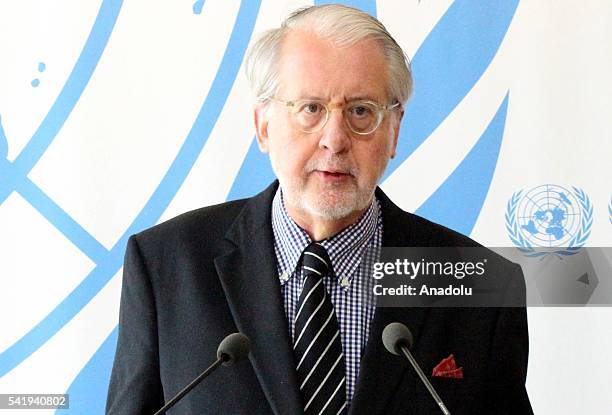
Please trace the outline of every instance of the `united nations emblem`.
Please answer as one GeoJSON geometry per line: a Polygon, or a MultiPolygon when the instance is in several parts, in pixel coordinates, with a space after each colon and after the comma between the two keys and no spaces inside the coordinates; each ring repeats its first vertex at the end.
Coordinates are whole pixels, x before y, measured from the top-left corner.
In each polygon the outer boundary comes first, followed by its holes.
{"type": "Polygon", "coordinates": [[[531,189],[526,192],[522,190],[515,193],[508,202],[505,217],[506,228],[509,236],[514,245],[527,256],[538,257],[553,254],[560,256],[574,255],[584,246],[590,234],[593,218],[593,210],[591,202],[583,190],[575,187],[570,191],[560,186],[549,184],[545,184],[531,189]]]}

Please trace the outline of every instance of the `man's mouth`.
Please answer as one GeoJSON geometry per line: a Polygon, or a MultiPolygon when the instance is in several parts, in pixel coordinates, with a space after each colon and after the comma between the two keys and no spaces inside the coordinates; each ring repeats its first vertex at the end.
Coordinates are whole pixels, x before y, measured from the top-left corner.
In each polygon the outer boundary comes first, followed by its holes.
{"type": "Polygon", "coordinates": [[[340,181],[348,178],[353,176],[349,173],[344,171],[332,170],[316,170],[316,173],[325,180],[328,181],[340,181]]]}
{"type": "Polygon", "coordinates": [[[327,174],[336,175],[349,175],[349,173],[344,171],[336,170],[323,170],[321,171],[327,174]]]}

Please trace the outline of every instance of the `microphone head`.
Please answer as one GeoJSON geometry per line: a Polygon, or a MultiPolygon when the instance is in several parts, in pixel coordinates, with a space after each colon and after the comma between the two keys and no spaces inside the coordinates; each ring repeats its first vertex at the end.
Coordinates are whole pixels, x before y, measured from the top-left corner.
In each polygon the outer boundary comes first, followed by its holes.
{"type": "Polygon", "coordinates": [[[413,343],[413,336],[409,329],[403,324],[398,322],[394,322],[387,325],[383,331],[382,336],[382,340],[385,347],[389,352],[396,355],[402,355],[401,347],[404,346],[411,348],[413,343]]]}
{"type": "Polygon", "coordinates": [[[239,361],[247,357],[250,350],[250,341],[248,337],[241,333],[233,333],[224,338],[220,344],[217,351],[217,358],[223,360],[223,366],[230,366],[239,361]]]}

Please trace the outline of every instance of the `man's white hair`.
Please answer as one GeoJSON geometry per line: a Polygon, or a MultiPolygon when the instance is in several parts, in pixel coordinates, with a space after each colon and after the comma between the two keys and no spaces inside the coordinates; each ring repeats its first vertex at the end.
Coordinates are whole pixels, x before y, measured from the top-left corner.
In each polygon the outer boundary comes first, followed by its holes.
{"type": "Polygon", "coordinates": [[[298,28],[311,31],[319,37],[330,40],[338,47],[349,47],[364,39],[374,39],[379,43],[388,65],[389,84],[387,90],[391,102],[398,102],[404,105],[412,93],[413,84],[409,61],[401,48],[382,24],[377,19],[358,9],[338,4],[319,5],[299,9],[288,16],[282,23],[280,28],[272,29],[262,33],[251,47],[247,55],[245,66],[246,74],[252,90],[258,101],[263,102],[275,96],[279,85],[278,64],[281,46],[284,36],[292,29],[298,28]]]}

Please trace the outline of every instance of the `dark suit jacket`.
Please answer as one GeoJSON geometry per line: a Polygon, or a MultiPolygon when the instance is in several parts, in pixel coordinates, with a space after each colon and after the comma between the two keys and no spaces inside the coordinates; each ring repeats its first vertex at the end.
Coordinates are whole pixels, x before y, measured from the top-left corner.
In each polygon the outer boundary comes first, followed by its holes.
{"type": "MultiPolygon", "coordinates": [[[[130,238],[126,255],[121,302],[118,345],[108,395],[107,412],[114,414],[144,414],[153,413],[215,360],[218,344],[228,334],[239,331],[247,335],[253,343],[249,359],[230,367],[221,367],[176,405],[170,414],[297,414],[302,413],[291,346],[275,260],[271,222],[271,203],[278,184],[274,184],[252,199],[235,201],[193,211],[156,226],[130,238]]],[[[413,353],[427,375],[444,358],[452,353],[464,371],[464,379],[430,378],[452,414],[532,414],[524,384],[527,368],[528,342],[525,308],[378,308],[371,323],[368,343],[363,355],[356,391],[350,407],[350,414],[437,414],[439,409],[405,359],[388,353],[381,342],[381,332],[388,323],[399,320],[411,328],[415,338],[413,353]]],[[[383,246],[472,246],[476,243],[464,236],[399,209],[378,189],[384,223],[383,246]]],[[[519,267],[508,261],[499,277],[500,284],[510,285],[523,284],[519,267]]]]}

